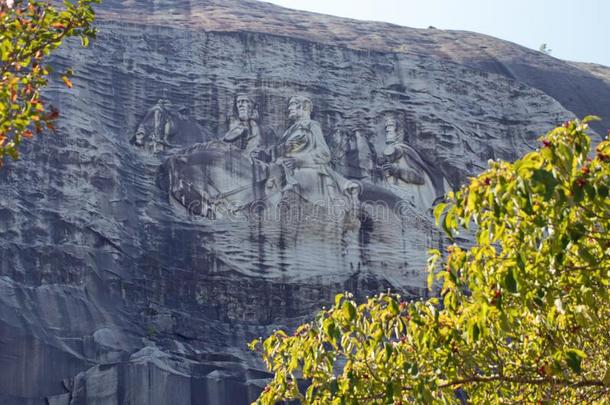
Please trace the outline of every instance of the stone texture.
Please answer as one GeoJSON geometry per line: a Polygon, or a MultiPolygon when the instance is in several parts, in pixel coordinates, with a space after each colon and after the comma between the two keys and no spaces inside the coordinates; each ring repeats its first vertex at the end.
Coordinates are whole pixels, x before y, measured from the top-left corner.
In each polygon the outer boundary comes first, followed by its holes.
{"type": "MultiPolygon", "coordinates": [[[[348,290],[362,296],[391,288],[409,297],[425,295],[423,266],[426,248],[444,244],[427,213],[402,203],[379,182],[367,183],[361,198],[365,201],[385,201],[391,209],[380,218],[350,214],[333,221],[317,211],[312,219],[310,204],[297,216],[209,220],[193,214],[167,192],[167,162],[192,144],[220,138],[228,132],[236,94],[246,92],[256,101],[260,126],[280,135],[290,126],[286,107],[291,96],[302,93],[314,101],[313,115],[330,145],[334,134],[364,132],[379,154],[384,150],[384,118],[393,115],[406,142],[451,188],[482,169],[489,158],[512,159],[536,146],[536,137],[563,120],[586,113],[608,114],[610,102],[607,68],[563,62],[507,42],[472,33],[414,29],[292,11],[253,1],[107,1],[99,8],[99,38],[89,49],[64,48],[52,62],[58,67],[72,65],[76,73],[74,91],[52,83],[46,95],[62,112],[57,135],[43,135],[24,147],[24,159],[0,170],[0,402],[8,404],[238,404],[253,401],[267,377],[258,358],[244,347],[250,339],[269,334],[274,328],[290,328],[305,320],[340,291],[348,290]],[[167,139],[180,140],[159,151],[137,146],[134,137],[142,123],[150,133],[150,110],[161,98],[171,101],[170,115],[184,124],[167,139]]],[[[608,126],[608,115],[598,127],[608,126]]]]}

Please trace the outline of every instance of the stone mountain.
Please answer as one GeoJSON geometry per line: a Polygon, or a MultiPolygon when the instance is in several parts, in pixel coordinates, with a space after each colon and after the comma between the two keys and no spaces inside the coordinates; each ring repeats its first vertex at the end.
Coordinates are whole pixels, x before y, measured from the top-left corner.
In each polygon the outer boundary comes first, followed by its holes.
{"type": "Polygon", "coordinates": [[[107,0],[98,9],[99,38],[87,50],[70,43],[52,59],[55,67],[74,67],[74,91],[54,82],[45,97],[62,111],[57,134],[40,136],[24,148],[24,158],[0,170],[0,403],[33,405],[138,404],[245,404],[255,399],[268,377],[259,359],[245,348],[248,341],[278,328],[291,329],[346,289],[361,297],[391,288],[412,299],[425,295],[425,249],[445,244],[431,219],[430,208],[445,191],[458,187],[467,177],[483,170],[488,159],[513,159],[537,146],[536,138],[561,121],[590,113],[603,116],[595,128],[601,134],[610,124],[610,75],[607,67],[562,61],[508,42],[469,32],[406,28],[382,23],[358,21],[284,9],[259,1],[107,0]]]}

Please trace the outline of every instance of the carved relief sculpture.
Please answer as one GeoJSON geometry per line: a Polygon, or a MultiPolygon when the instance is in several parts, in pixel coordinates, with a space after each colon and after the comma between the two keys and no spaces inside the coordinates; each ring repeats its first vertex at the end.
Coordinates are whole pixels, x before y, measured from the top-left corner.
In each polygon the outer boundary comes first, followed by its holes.
{"type": "Polygon", "coordinates": [[[380,162],[384,177],[385,182],[390,189],[401,197],[410,202],[417,208],[422,210],[426,210],[432,206],[435,200],[438,195],[431,177],[427,171],[425,163],[413,148],[405,144],[397,129],[397,123],[394,118],[390,117],[385,120],[384,127],[386,139],[386,145],[380,162]]]}
{"type": "Polygon", "coordinates": [[[162,98],[154,106],[150,108],[145,117],[143,122],[139,125],[134,137],[134,142],[136,146],[143,147],[153,152],[157,152],[165,149],[171,147],[169,140],[170,134],[173,129],[173,123],[169,116],[169,108],[172,104],[169,100],[162,98]]]}
{"type": "Polygon", "coordinates": [[[293,123],[274,146],[264,147],[252,100],[245,96],[237,97],[236,109],[239,114],[222,140],[195,145],[169,158],[163,166],[162,187],[166,187],[175,200],[188,209],[189,213],[213,218],[217,217],[217,208],[222,206],[232,211],[240,210],[255,201],[264,200],[271,202],[280,200],[290,192],[309,202],[321,204],[341,199],[354,206],[358,203],[359,185],[345,178],[330,167],[331,154],[319,123],[311,119],[313,104],[309,98],[299,96],[291,98],[288,107],[289,117],[293,123]]]}
{"type": "Polygon", "coordinates": [[[266,176],[266,184],[269,191],[274,190],[283,192],[292,191],[311,202],[327,202],[336,198],[348,198],[352,203],[356,202],[359,186],[355,183],[345,178],[331,168],[331,152],[324,138],[320,124],[310,118],[314,103],[308,98],[303,96],[295,96],[290,99],[288,107],[289,118],[293,123],[284,133],[275,146],[258,155],[255,163],[264,169],[259,171],[266,176]]]}
{"type": "Polygon", "coordinates": [[[352,141],[354,145],[352,149],[355,151],[355,166],[358,172],[358,177],[362,179],[370,179],[374,177],[377,159],[377,156],[375,148],[371,140],[372,132],[358,128],[353,132],[352,141]]]}
{"type": "MultiPolygon", "coordinates": [[[[353,207],[358,206],[360,192],[380,194],[380,188],[390,195],[407,201],[420,211],[427,211],[448,188],[443,177],[423,160],[417,151],[404,142],[394,117],[387,118],[384,127],[386,143],[382,156],[378,157],[370,138],[363,125],[354,126],[352,132],[336,131],[331,139],[335,156],[334,160],[319,123],[311,118],[313,107],[312,99],[302,96],[291,97],[288,104],[288,113],[291,124],[275,144],[271,141],[273,132],[259,125],[259,115],[252,97],[239,93],[235,99],[234,110],[229,129],[220,140],[196,144],[175,154],[164,165],[165,185],[172,196],[191,213],[211,218],[217,217],[217,207],[224,206],[234,213],[256,201],[279,202],[290,194],[314,204],[326,204],[339,200],[353,207]],[[333,164],[341,169],[347,177],[364,181],[361,185],[345,177],[333,168],[333,164]]],[[[150,142],[153,152],[162,146],[171,145],[173,121],[164,117],[169,103],[162,99],[149,113],[152,125],[149,129],[150,135],[142,136],[139,130],[134,144],[148,147],[150,142]]]]}
{"type": "Polygon", "coordinates": [[[349,178],[361,180],[372,180],[376,171],[376,162],[377,160],[375,148],[370,139],[372,132],[366,130],[357,125],[356,129],[350,130],[343,130],[339,129],[334,132],[330,139],[330,143],[333,166],[344,175],[349,178]]]}
{"type": "Polygon", "coordinates": [[[160,98],[155,105],[148,110],[138,127],[131,141],[135,146],[142,148],[152,153],[160,153],[174,148],[186,146],[207,141],[213,138],[209,132],[193,119],[186,116],[184,108],[179,108],[173,105],[170,100],[164,98],[160,98]]]}
{"type": "Polygon", "coordinates": [[[235,97],[234,112],[230,119],[230,125],[229,129],[222,139],[225,142],[236,146],[248,156],[255,151],[272,141],[274,133],[266,128],[259,127],[259,115],[256,104],[252,98],[246,94],[241,93],[235,97]]]}

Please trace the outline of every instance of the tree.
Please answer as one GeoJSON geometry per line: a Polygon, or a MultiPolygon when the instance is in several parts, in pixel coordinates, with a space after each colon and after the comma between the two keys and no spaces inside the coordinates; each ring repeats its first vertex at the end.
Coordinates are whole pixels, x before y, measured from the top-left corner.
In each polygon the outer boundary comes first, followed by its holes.
{"type": "Polygon", "coordinates": [[[609,299],[610,265],[610,141],[604,140],[590,154],[590,139],[586,133],[588,118],[567,123],[543,136],[540,149],[512,163],[493,160],[485,171],[435,208],[435,216],[451,239],[459,230],[470,229],[476,240],[470,248],[453,241],[444,255],[434,250],[429,257],[430,285],[439,282],[440,296],[423,301],[407,302],[392,294],[380,294],[358,305],[350,294],[339,294],[332,308],[320,311],[312,322],[299,326],[291,337],[282,330],[250,344],[253,349],[262,350],[263,360],[274,375],[257,402],[264,404],[293,399],[316,404],[395,403],[458,403],[464,400],[474,403],[576,403],[610,401],[610,310],[609,299]]]}
{"type": "MultiPolygon", "coordinates": [[[[74,3],[68,0],[64,1],[62,9],[45,2],[22,0],[0,0],[0,167],[7,155],[16,160],[19,156],[18,147],[24,138],[31,138],[34,133],[40,133],[46,128],[54,131],[53,123],[58,117],[58,110],[45,105],[40,93],[47,84],[52,70],[46,63],[51,52],[60,46],[63,40],[70,37],[80,37],[83,46],[87,46],[89,39],[95,37],[95,30],[92,26],[94,15],[92,5],[100,0],[78,0],[74,3]]],[[[66,85],[71,88],[72,84],[69,78],[72,73],[70,68],[60,76],[66,85]]]]}
{"type": "Polygon", "coordinates": [[[553,50],[549,48],[546,43],[540,44],[539,51],[547,55],[551,55],[552,51],[553,50]]]}

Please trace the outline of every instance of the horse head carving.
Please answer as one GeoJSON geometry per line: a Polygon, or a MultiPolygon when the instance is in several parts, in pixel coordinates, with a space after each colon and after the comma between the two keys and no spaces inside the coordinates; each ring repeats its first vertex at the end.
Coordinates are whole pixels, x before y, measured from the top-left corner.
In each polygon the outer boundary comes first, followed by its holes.
{"type": "Polygon", "coordinates": [[[186,115],[186,108],[176,108],[168,99],[162,98],[152,107],[147,112],[132,138],[131,142],[138,147],[143,148],[154,153],[162,152],[169,149],[188,146],[196,143],[205,142],[212,139],[210,132],[206,130],[196,121],[186,115]]]}

